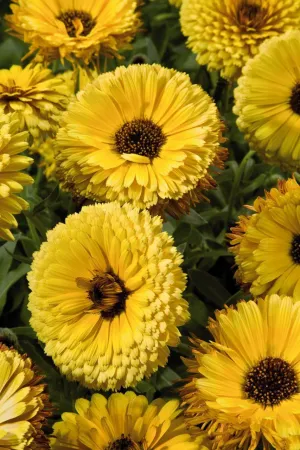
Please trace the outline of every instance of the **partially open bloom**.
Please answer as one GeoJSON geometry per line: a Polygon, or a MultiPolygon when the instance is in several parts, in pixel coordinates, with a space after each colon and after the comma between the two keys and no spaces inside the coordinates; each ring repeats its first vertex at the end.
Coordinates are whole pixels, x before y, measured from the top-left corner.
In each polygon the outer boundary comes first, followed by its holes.
{"type": "Polygon", "coordinates": [[[24,186],[31,184],[33,180],[29,175],[22,172],[25,169],[32,163],[32,159],[21,154],[28,146],[28,132],[19,132],[20,124],[17,114],[0,114],[0,238],[6,240],[13,240],[14,238],[10,230],[18,225],[14,215],[18,214],[23,210],[27,209],[28,203],[17,195],[22,191],[24,186]]]}
{"type": "Polygon", "coordinates": [[[270,449],[270,445],[279,450],[296,450],[300,432],[300,303],[289,297],[273,295],[257,301],[241,302],[236,307],[216,312],[216,320],[210,320],[208,328],[215,339],[209,343],[194,338],[193,359],[184,360],[191,374],[190,379],[181,391],[186,410],[186,418],[189,424],[205,424],[209,436],[214,439],[212,449],[245,450],[255,450],[261,438],[265,450],[270,449]]]}
{"type": "Polygon", "coordinates": [[[57,160],[59,177],[68,189],[77,195],[100,201],[111,201],[130,202],[141,208],[146,208],[159,204],[165,204],[173,207],[175,203],[182,205],[199,201],[204,190],[215,184],[210,172],[212,166],[221,166],[226,153],[219,144],[225,140],[221,137],[222,126],[216,106],[208,95],[197,85],[193,85],[187,75],[158,65],[132,65],[127,68],[119,67],[115,72],[102,74],[92,83],[87,86],[70,105],[62,120],[62,127],[57,134],[57,160]]]}
{"type": "Polygon", "coordinates": [[[128,46],[140,26],[139,15],[137,11],[138,1],[132,0],[92,0],[88,1],[64,0],[14,0],[11,5],[12,15],[5,16],[12,33],[32,45],[30,49],[31,53],[38,50],[38,55],[47,60],[65,58],[73,60],[77,58],[87,63],[100,53],[107,56],[118,56],[118,52],[128,46]]]}
{"type": "Polygon", "coordinates": [[[236,277],[239,282],[249,288],[251,293],[255,296],[274,293],[293,296],[300,301],[300,187],[294,178],[287,181],[280,180],[277,188],[273,188],[266,194],[265,198],[258,197],[255,201],[253,207],[248,207],[253,213],[248,216],[240,216],[237,225],[231,229],[232,233],[228,235],[232,245],[230,249],[235,255],[235,261],[237,265],[236,277]]]}
{"type": "Polygon", "coordinates": [[[181,298],[185,285],[185,276],[180,267],[183,258],[173,245],[173,239],[163,231],[160,217],[151,217],[148,211],[140,211],[128,204],[121,207],[118,202],[84,207],[79,214],[70,215],[64,224],[57,225],[47,236],[47,242],[43,243],[39,252],[35,253],[31,271],[28,275],[31,290],[29,308],[32,313],[31,323],[41,341],[46,344],[45,351],[67,377],[95,389],[117,389],[133,385],[166,364],[169,353],[168,345],[178,346],[180,333],[177,327],[185,323],[189,317],[187,302],[181,298]]]}
{"type": "Polygon", "coordinates": [[[268,163],[280,165],[284,170],[296,170],[300,168],[300,72],[299,68],[300,62],[300,31],[291,31],[281,36],[272,38],[263,44],[258,55],[247,63],[243,71],[243,75],[238,81],[238,86],[235,90],[235,96],[236,104],[233,111],[238,115],[237,124],[254,150],[268,163]]]}
{"type": "Polygon", "coordinates": [[[266,40],[274,36],[282,34],[290,29],[298,29],[300,25],[300,0],[287,0],[283,1],[271,0],[183,0],[181,11],[181,24],[184,35],[188,37],[187,44],[197,56],[196,57],[199,64],[208,65],[208,70],[221,70],[221,75],[225,78],[231,79],[240,77],[242,68],[248,60],[258,53],[260,45],[266,40]]]}
{"type": "Polygon", "coordinates": [[[62,420],[54,425],[54,437],[52,441],[52,450],[137,450],[141,449],[150,450],[209,450],[205,445],[206,434],[195,427],[188,428],[184,421],[178,400],[170,400],[166,402],[160,398],[149,404],[147,398],[142,395],[137,396],[134,392],[126,392],[125,394],[119,393],[112,394],[108,399],[99,394],[94,394],[90,401],[83,399],[78,399],[75,404],[77,413],[63,413],[62,420]]]}
{"type": "Polygon", "coordinates": [[[20,122],[20,131],[28,130],[33,139],[37,139],[48,135],[54,136],[58,128],[58,122],[62,113],[66,108],[74,89],[74,84],[68,71],[65,75],[60,75],[54,76],[50,69],[45,68],[38,64],[34,66],[29,65],[24,68],[20,66],[15,65],[8,69],[4,69],[0,70],[0,111],[6,114],[10,112],[15,112],[20,122]]]}
{"type": "Polygon", "coordinates": [[[41,383],[42,377],[37,374],[36,369],[27,355],[22,355],[12,348],[9,348],[0,343],[0,448],[4,450],[49,450],[48,440],[44,434],[42,428],[46,419],[50,414],[50,406],[48,400],[48,396],[44,391],[46,386],[41,383]]]}

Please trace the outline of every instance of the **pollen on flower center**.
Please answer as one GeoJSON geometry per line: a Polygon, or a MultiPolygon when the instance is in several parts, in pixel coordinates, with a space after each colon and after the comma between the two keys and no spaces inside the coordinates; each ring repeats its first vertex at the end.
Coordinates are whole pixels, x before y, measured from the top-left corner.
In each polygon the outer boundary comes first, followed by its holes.
{"type": "Polygon", "coordinates": [[[166,137],[162,131],[161,127],[157,125],[148,119],[136,119],[126,123],[115,133],[115,143],[117,151],[122,154],[124,153],[128,154],[132,153],[143,156],[146,156],[150,158],[154,158],[158,156],[162,146],[163,146],[166,141],[166,137]]]}
{"type": "Polygon", "coordinates": [[[115,274],[112,272],[100,273],[96,273],[94,277],[90,280],[83,278],[77,278],[76,280],[77,286],[86,290],[89,298],[91,299],[94,304],[96,309],[99,309],[102,317],[109,320],[121,314],[125,310],[126,304],[126,300],[130,292],[126,288],[124,282],[115,274]]]}
{"type": "Polygon", "coordinates": [[[237,22],[240,26],[249,28],[253,28],[258,29],[263,25],[265,17],[266,10],[259,5],[254,3],[254,4],[247,1],[243,1],[238,8],[237,13],[237,22]]]}
{"type": "Polygon", "coordinates": [[[300,82],[296,82],[298,83],[294,86],[290,99],[290,104],[291,108],[296,114],[300,115],[300,82]]]}
{"type": "Polygon", "coordinates": [[[121,439],[119,439],[108,445],[108,447],[106,447],[106,450],[138,450],[141,448],[137,444],[132,441],[130,437],[125,437],[124,434],[122,434],[121,439]]]}
{"type": "Polygon", "coordinates": [[[81,10],[73,9],[75,10],[69,10],[61,13],[57,18],[59,20],[63,22],[66,28],[67,32],[70,37],[87,36],[95,26],[96,22],[89,13],[81,10]]]}
{"type": "Polygon", "coordinates": [[[299,392],[299,387],[296,373],[290,364],[280,358],[268,357],[259,362],[256,366],[251,369],[246,376],[245,383],[243,389],[248,399],[252,399],[257,403],[261,404],[265,407],[279,405],[282,401],[290,398],[299,392]]]}
{"type": "Polygon", "coordinates": [[[295,235],[293,238],[292,243],[291,241],[290,255],[295,263],[298,264],[300,264],[300,235],[295,235]]]}

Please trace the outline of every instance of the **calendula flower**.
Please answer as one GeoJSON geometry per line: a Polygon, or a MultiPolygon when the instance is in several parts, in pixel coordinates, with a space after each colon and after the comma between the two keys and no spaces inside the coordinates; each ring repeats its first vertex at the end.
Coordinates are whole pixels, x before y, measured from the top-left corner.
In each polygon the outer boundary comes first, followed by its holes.
{"type": "Polygon", "coordinates": [[[172,245],[174,240],[163,231],[160,217],[151,217],[148,211],[140,211],[128,204],[121,207],[117,202],[84,207],[79,214],[70,215],[64,224],[60,224],[47,234],[47,242],[43,243],[39,252],[35,253],[31,271],[28,275],[31,290],[29,308],[32,313],[31,323],[41,341],[46,344],[45,350],[68,379],[75,380],[90,388],[117,389],[133,385],[166,364],[169,353],[168,345],[178,346],[180,333],[177,326],[185,323],[189,318],[188,305],[181,295],[185,287],[185,276],[180,267],[183,258],[172,245]]]}
{"type": "Polygon", "coordinates": [[[18,118],[18,114],[0,114],[0,238],[6,240],[14,240],[13,234],[11,233],[10,229],[17,226],[17,222],[14,215],[28,208],[28,203],[17,195],[22,191],[24,186],[31,184],[33,180],[29,175],[22,172],[25,169],[32,163],[32,159],[21,154],[28,146],[28,132],[19,132],[20,124],[18,118]]]}
{"type": "Polygon", "coordinates": [[[249,287],[251,293],[255,296],[267,293],[271,294],[276,293],[283,295],[291,295],[300,300],[300,217],[298,213],[300,206],[300,187],[294,178],[287,181],[279,181],[277,188],[272,188],[266,195],[265,199],[260,197],[255,200],[253,207],[247,207],[254,213],[249,216],[240,216],[236,227],[232,227],[230,236],[232,246],[230,250],[235,254],[235,261],[238,267],[236,277],[239,282],[249,287]]]}
{"type": "MultiPolygon", "coordinates": [[[[197,56],[195,57],[200,64],[207,65],[209,70],[221,70],[221,75],[225,78],[230,79],[239,78],[241,70],[247,61],[258,53],[260,45],[266,40],[292,29],[298,29],[300,25],[300,0],[279,1],[275,0],[184,0],[181,10],[181,22],[183,34],[188,37],[187,44],[197,56]]],[[[273,67],[273,60],[269,68],[273,67]]]]}
{"type": "Polygon", "coordinates": [[[4,450],[49,450],[48,440],[44,434],[42,428],[46,419],[50,414],[50,405],[48,400],[48,396],[44,391],[46,386],[41,383],[42,377],[38,375],[36,370],[30,358],[25,355],[20,354],[15,350],[0,343],[0,410],[0,448],[4,450]]]}
{"type": "Polygon", "coordinates": [[[241,131],[245,132],[245,137],[249,142],[251,147],[268,163],[281,165],[284,170],[296,170],[300,168],[300,142],[299,138],[300,122],[300,73],[299,69],[300,31],[291,31],[281,36],[272,38],[261,46],[259,54],[245,65],[242,77],[238,81],[238,86],[235,90],[236,104],[233,111],[238,115],[237,123],[241,131]]]}
{"type": "Polygon", "coordinates": [[[72,0],[33,0],[29,2],[25,0],[13,0],[11,6],[12,14],[5,17],[11,29],[11,33],[31,44],[30,54],[38,50],[38,56],[48,60],[62,58],[73,60],[77,58],[87,63],[100,53],[104,55],[117,57],[120,50],[128,48],[131,41],[141,25],[137,9],[138,1],[130,0],[92,0],[88,2],[72,0]]]}
{"type": "Polygon", "coordinates": [[[20,66],[15,65],[8,69],[4,69],[0,70],[0,111],[6,114],[10,112],[17,114],[20,124],[20,131],[28,130],[33,139],[38,139],[48,135],[54,136],[58,128],[58,124],[62,111],[64,111],[69,103],[70,97],[74,89],[74,83],[69,74],[54,76],[50,70],[39,65],[33,66],[29,65],[24,68],[20,66]]]}
{"type": "Polygon", "coordinates": [[[213,449],[244,450],[255,450],[262,439],[264,450],[270,449],[270,444],[278,450],[293,450],[300,434],[300,302],[296,302],[290,297],[279,296],[275,294],[257,301],[241,302],[236,307],[216,312],[216,320],[210,320],[208,328],[215,340],[209,343],[194,338],[193,358],[185,361],[191,374],[190,380],[181,390],[186,410],[186,420],[192,424],[205,424],[209,437],[214,438],[213,449]]]}
{"type": "Polygon", "coordinates": [[[167,402],[160,398],[149,404],[147,398],[142,395],[137,395],[133,392],[114,393],[107,399],[99,394],[94,394],[90,401],[82,398],[76,401],[75,406],[77,413],[63,413],[62,420],[54,425],[54,437],[52,443],[52,450],[137,450],[141,449],[148,450],[209,450],[205,445],[206,434],[195,427],[188,428],[184,421],[181,409],[179,409],[179,401],[174,399],[167,402]]]}
{"type": "Polygon", "coordinates": [[[158,65],[132,65],[127,68],[119,67],[115,72],[102,74],[82,91],[70,105],[62,121],[62,127],[57,134],[57,154],[58,174],[63,183],[77,195],[99,201],[111,201],[130,202],[141,208],[146,208],[159,204],[164,204],[174,207],[174,203],[182,204],[198,201],[204,190],[215,184],[209,172],[212,165],[221,166],[227,152],[219,146],[224,140],[221,135],[222,125],[215,104],[199,85],[193,85],[187,75],[158,65]]]}

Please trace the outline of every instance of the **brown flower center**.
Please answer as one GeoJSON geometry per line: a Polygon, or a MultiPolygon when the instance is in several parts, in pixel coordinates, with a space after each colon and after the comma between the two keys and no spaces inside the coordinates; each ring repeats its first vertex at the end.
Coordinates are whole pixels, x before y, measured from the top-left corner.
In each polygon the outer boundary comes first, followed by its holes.
{"type": "Polygon", "coordinates": [[[119,315],[126,309],[126,300],[131,291],[126,289],[124,282],[111,270],[110,272],[97,272],[91,280],[83,278],[76,278],[77,286],[83,289],[87,292],[88,296],[94,304],[96,309],[100,311],[102,318],[110,320],[119,315]]]}
{"type": "Polygon", "coordinates": [[[290,104],[291,108],[296,114],[300,115],[300,84],[298,81],[292,90],[292,93],[290,99],[290,104]]]}
{"type": "Polygon", "coordinates": [[[299,388],[297,376],[295,371],[289,363],[280,358],[268,357],[261,361],[249,371],[246,377],[243,389],[246,395],[246,398],[251,399],[265,407],[278,405],[283,401],[288,399],[299,392],[299,388]]]}
{"type": "Polygon", "coordinates": [[[115,143],[117,151],[122,154],[135,154],[148,157],[152,159],[158,156],[162,146],[166,143],[166,137],[162,131],[161,127],[157,125],[148,119],[136,119],[126,123],[115,133],[115,143]]]}
{"type": "Polygon", "coordinates": [[[300,235],[294,235],[292,242],[291,241],[290,255],[295,263],[298,264],[300,264],[300,235]]]}
{"type": "Polygon", "coordinates": [[[239,26],[243,28],[248,28],[259,29],[264,25],[267,11],[259,5],[250,1],[243,0],[239,6],[237,10],[237,15],[236,19],[239,26]]]}
{"type": "Polygon", "coordinates": [[[125,437],[124,434],[122,434],[121,439],[119,439],[108,445],[105,450],[140,450],[141,448],[139,444],[137,444],[133,441],[132,441],[130,437],[125,437]]]}
{"type": "Polygon", "coordinates": [[[25,95],[25,92],[18,86],[14,84],[10,85],[7,85],[0,83],[0,101],[10,101],[18,99],[20,96],[25,95]]]}
{"type": "Polygon", "coordinates": [[[57,18],[59,20],[63,22],[66,28],[69,37],[87,36],[96,25],[96,21],[92,17],[90,13],[75,9],[73,10],[69,10],[61,13],[57,18]]]}

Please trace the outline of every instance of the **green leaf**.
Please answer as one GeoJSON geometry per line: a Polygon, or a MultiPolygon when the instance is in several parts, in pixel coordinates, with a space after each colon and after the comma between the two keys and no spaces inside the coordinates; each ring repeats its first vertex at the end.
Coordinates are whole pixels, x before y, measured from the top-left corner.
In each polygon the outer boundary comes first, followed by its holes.
{"type": "Polygon", "coordinates": [[[0,314],[1,314],[6,303],[7,295],[7,293],[11,286],[12,286],[30,270],[30,265],[22,263],[18,266],[18,268],[12,271],[10,271],[6,277],[0,281],[0,314]]]}
{"type": "Polygon", "coordinates": [[[200,294],[201,294],[205,297],[212,303],[218,307],[223,307],[226,302],[232,295],[223,286],[217,278],[206,272],[201,270],[195,269],[189,270],[189,275],[190,279],[200,294]]]}
{"type": "Polygon", "coordinates": [[[35,215],[44,210],[47,206],[51,206],[51,204],[55,202],[59,196],[60,191],[59,189],[59,185],[56,185],[54,189],[49,195],[49,196],[42,200],[41,202],[34,206],[32,213],[32,215],[35,215]]]}
{"type": "Polygon", "coordinates": [[[192,225],[201,226],[208,223],[207,222],[207,221],[195,211],[196,210],[191,209],[189,215],[184,216],[181,221],[183,223],[187,223],[192,225]]]}
{"type": "Polygon", "coordinates": [[[15,250],[16,246],[16,241],[12,242],[7,242],[3,245],[0,248],[0,280],[4,280],[6,276],[9,271],[13,258],[12,256],[15,250]]]}
{"type": "Polygon", "coordinates": [[[208,319],[209,315],[208,310],[204,302],[197,297],[196,295],[192,294],[186,294],[185,297],[187,301],[188,299],[189,305],[189,310],[191,315],[191,319],[195,321],[198,324],[202,326],[206,326],[208,319]]]}
{"type": "Polygon", "coordinates": [[[37,337],[35,333],[32,328],[28,326],[29,327],[17,327],[10,329],[20,338],[26,338],[33,339],[37,339],[37,337]]]}

